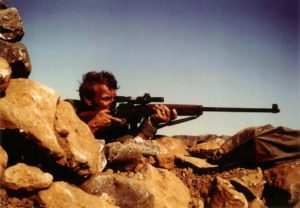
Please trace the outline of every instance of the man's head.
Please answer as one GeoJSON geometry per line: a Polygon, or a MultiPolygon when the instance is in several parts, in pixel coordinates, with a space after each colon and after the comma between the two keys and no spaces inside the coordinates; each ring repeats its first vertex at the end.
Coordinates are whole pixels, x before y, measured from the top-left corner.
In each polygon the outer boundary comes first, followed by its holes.
{"type": "Polygon", "coordinates": [[[116,91],[118,88],[117,81],[114,76],[114,75],[109,72],[104,71],[98,72],[93,71],[87,73],[83,75],[82,80],[82,82],[79,88],[79,93],[81,101],[85,103],[88,107],[92,108],[95,110],[109,109],[112,102],[113,102],[116,95],[116,91]]]}

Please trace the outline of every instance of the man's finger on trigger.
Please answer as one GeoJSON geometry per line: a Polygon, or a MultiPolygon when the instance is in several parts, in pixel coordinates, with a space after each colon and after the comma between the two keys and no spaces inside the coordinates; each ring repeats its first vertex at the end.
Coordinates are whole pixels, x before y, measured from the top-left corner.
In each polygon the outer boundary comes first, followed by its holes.
{"type": "Polygon", "coordinates": [[[172,109],[171,119],[176,119],[177,117],[177,113],[176,109],[172,109]]]}
{"type": "Polygon", "coordinates": [[[123,119],[111,116],[112,117],[110,117],[112,121],[119,123],[123,123],[125,121],[123,119]]]}

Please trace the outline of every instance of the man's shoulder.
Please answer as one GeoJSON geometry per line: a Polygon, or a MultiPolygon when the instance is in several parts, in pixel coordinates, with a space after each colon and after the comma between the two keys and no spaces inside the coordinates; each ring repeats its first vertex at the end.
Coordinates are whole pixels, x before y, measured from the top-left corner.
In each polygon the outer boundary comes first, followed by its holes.
{"type": "Polygon", "coordinates": [[[73,107],[76,112],[79,112],[84,111],[85,107],[85,105],[80,101],[82,100],[74,99],[67,99],[63,100],[66,101],[70,103],[73,107]]]}

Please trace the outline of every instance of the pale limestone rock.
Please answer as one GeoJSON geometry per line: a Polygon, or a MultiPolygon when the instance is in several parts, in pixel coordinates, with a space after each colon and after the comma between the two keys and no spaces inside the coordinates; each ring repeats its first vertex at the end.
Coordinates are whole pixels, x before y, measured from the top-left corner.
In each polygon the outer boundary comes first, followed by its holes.
{"type": "Polygon", "coordinates": [[[288,202],[290,204],[299,202],[300,196],[300,159],[299,159],[292,161],[283,163],[264,171],[264,175],[269,186],[283,191],[287,193],[288,193],[289,197],[288,202]]]}
{"type": "Polygon", "coordinates": [[[267,207],[263,200],[262,200],[259,198],[255,198],[254,200],[250,201],[249,200],[249,204],[248,208],[265,208],[267,207]]]}
{"type": "Polygon", "coordinates": [[[134,179],[125,177],[125,176],[114,174],[110,174],[108,175],[95,175],[81,186],[83,190],[91,194],[99,196],[107,195],[115,199],[117,205],[121,207],[150,207],[148,208],[154,207],[154,195],[145,187],[140,185],[138,181],[134,179]]]}
{"type": "Polygon", "coordinates": [[[182,181],[172,173],[167,170],[154,168],[154,167],[150,165],[146,165],[144,171],[142,172],[143,176],[142,178],[137,174],[135,177],[140,180],[140,184],[145,186],[154,196],[154,207],[158,208],[161,207],[168,207],[177,208],[175,207],[181,208],[188,207],[191,201],[191,197],[188,188],[184,185],[182,181]]]}
{"type": "MultiPolygon", "coordinates": [[[[2,177],[2,176],[7,166],[8,158],[7,154],[4,149],[0,146],[0,182],[2,177]]],[[[1,130],[0,132],[0,142],[1,140],[1,130]]]]}
{"type": "Polygon", "coordinates": [[[223,139],[218,138],[205,142],[195,145],[189,148],[188,151],[189,152],[194,155],[197,155],[197,151],[198,152],[202,150],[213,150],[217,149],[221,147],[221,145],[225,143],[225,140],[223,139]]]}
{"type": "Polygon", "coordinates": [[[28,78],[30,74],[32,68],[30,58],[26,47],[23,43],[19,42],[13,43],[5,41],[4,41],[0,39],[0,49],[1,47],[0,53],[0,57],[1,57],[5,58],[10,65],[10,66],[12,70],[12,78],[28,78]]]}
{"type": "Polygon", "coordinates": [[[144,140],[138,141],[133,139],[129,139],[123,143],[117,142],[110,143],[105,146],[105,152],[109,163],[113,164],[116,167],[120,169],[124,169],[129,170],[134,169],[139,165],[145,162],[145,157],[152,156],[156,156],[156,155],[161,153],[160,147],[156,146],[158,145],[154,145],[146,140],[144,140]]]}
{"type": "Polygon", "coordinates": [[[56,111],[56,107],[59,97],[57,93],[51,89],[31,80],[19,78],[21,79],[12,79],[6,91],[6,96],[0,99],[0,128],[14,129],[18,129],[26,134],[31,135],[32,139],[36,141],[39,146],[49,150],[51,155],[58,158],[63,158],[67,157],[57,140],[54,129],[54,120],[56,111]]]}
{"type": "Polygon", "coordinates": [[[38,189],[45,188],[49,187],[52,183],[53,179],[53,177],[51,174],[42,172],[39,168],[27,165],[22,163],[19,163],[6,169],[3,176],[2,180],[2,184],[5,188],[13,190],[25,190],[30,191],[38,189]]]}
{"type": "Polygon", "coordinates": [[[10,81],[11,76],[12,72],[12,71],[6,59],[0,57],[0,97],[5,94],[5,90],[6,90],[10,81]]]}
{"type": "Polygon", "coordinates": [[[70,103],[65,101],[59,101],[56,109],[55,120],[54,126],[56,131],[61,139],[66,142],[65,148],[69,150],[65,151],[68,152],[68,162],[67,166],[72,169],[76,169],[80,175],[89,174],[99,172],[104,168],[105,164],[103,158],[102,159],[101,154],[104,144],[96,140],[94,136],[87,125],[85,124],[79,119],[70,103]],[[82,166],[90,167],[88,169],[82,168],[82,166]]]}
{"type": "Polygon", "coordinates": [[[132,143],[123,144],[119,142],[115,142],[105,145],[105,152],[108,162],[117,166],[122,169],[124,168],[128,170],[133,169],[140,163],[142,163],[143,156],[142,151],[142,147],[138,144],[134,143],[130,142],[132,143]]]}
{"type": "Polygon", "coordinates": [[[230,181],[233,185],[233,183],[238,183],[240,187],[241,185],[243,188],[243,190],[247,189],[251,194],[255,198],[262,198],[263,193],[264,189],[264,186],[266,182],[264,179],[263,173],[261,169],[262,168],[257,167],[256,169],[252,170],[245,170],[245,174],[238,177],[234,177],[230,179],[230,181]]]}
{"type": "Polygon", "coordinates": [[[46,208],[98,208],[102,207],[109,208],[114,208],[118,207],[110,202],[105,196],[101,197],[91,195],[85,192],[80,189],[69,184],[65,182],[54,182],[49,189],[38,192],[38,196],[39,200],[38,201],[40,206],[46,208]]]}
{"type": "Polygon", "coordinates": [[[187,150],[186,152],[187,147],[186,143],[181,139],[169,137],[163,137],[153,140],[147,141],[145,142],[150,142],[154,145],[158,146],[161,150],[161,154],[188,154],[187,150]]]}
{"type": "Polygon", "coordinates": [[[148,164],[144,168],[142,171],[137,173],[129,178],[115,174],[107,175],[95,175],[81,186],[83,190],[88,191],[86,192],[100,196],[105,193],[117,199],[117,204],[121,207],[150,207],[161,208],[166,207],[179,208],[188,207],[191,201],[191,197],[189,191],[179,178],[167,170],[155,168],[148,164]]]}
{"type": "MultiPolygon", "coordinates": [[[[34,81],[27,79],[12,79],[6,91],[6,96],[0,99],[0,128],[9,129],[17,129],[27,135],[26,139],[31,139],[39,147],[47,153],[47,157],[51,156],[59,165],[65,166],[77,173],[81,175],[90,175],[100,171],[104,168],[106,161],[103,155],[102,150],[105,144],[96,140],[87,125],[79,119],[71,105],[67,102],[63,101],[59,101],[59,95],[51,89],[44,86],[34,81]]],[[[10,140],[8,137],[3,140],[10,140]]],[[[48,161],[40,161],[44,163],[48,161]]]]}
{"type": "Polygon", "coordinates": [[[178,161],[182,164],[184,164],[189,167],[199,169],[212,169],[218,167],[218,165],[214,165],[207,162],[206,159],[202,159],[190,156],[189,155],[175,154],[175,162],[178,161]]]}
{"type": "Polygon", "coordinates": [[[244,208],[248,208],[248,202],[245,196],[241,193],[235,190],[234,188],[228,180],[223,179],[220,177],[216,177],[214,189],[214,194],[210,202],[210,207],[215,208],[220,208],[218,207],[227,208],[231,208],[235,207],[244,208]]]}
{"type": "Polygon", "coordinates": [[[157,161],[157,166],[163,168],[167,169],[171,169],[175,166],[174,161],[175,161],[175,157],[174,154],[159,154],[155,157],[157,161]]]}
{"type": "Polygon", "coordinates": [[[24,30],[21,18],[20,17],[17,9],[15,8],[6,8],[8,9],[4,9],[0,10],[0,29],[1,27],[0,34],[0,39],[1,39],[12,42],[20,41],[25,33],[24,30]]]}

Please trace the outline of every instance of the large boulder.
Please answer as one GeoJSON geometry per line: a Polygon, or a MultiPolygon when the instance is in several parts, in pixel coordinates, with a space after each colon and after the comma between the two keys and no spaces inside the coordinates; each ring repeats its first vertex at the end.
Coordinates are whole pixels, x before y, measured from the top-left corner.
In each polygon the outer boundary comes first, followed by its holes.
{"type": "Polygon", "coordinates": [[[104,197],[100,197],[88,194],[80,189],[69,184],[65,182],[59,181],[61,182],[54,182],[50,188],[46,190],[40,191],[38,194],[38,199],[39,207],[50,208],[84,208],[82,207],[91,208],[97,208],[101,207],[110,208],[114,208],[118,207],[104,197]]]}
{"type": "Polygon", "coordinates": [[[236,190],[235,189],[229,181],[220,177],[216,177],[216,179],[214,183],[214,193],[211,200],[210,205],[211,208],[218,207],[229,208],[233,207],[248,208],[248,202],[245,196],[241,193],[236,190]]]}
{"type": "Polygon", "coordinates": [[[23,190],[30,191],[49,187],[52,183],[53,179],[52,175],[48,173],[45,173],[42,171],[37,167],[29,166],[25,164],[21,163],[19,163],[6,169],[3,176],[2,183],[3,187],[12,190],[23,190]]]}
{"type": "MultiPolygon", "coordinates": [[[[39,153],[46,155],[45,163],[48,163],[47,158],[54,161],[61,166],[64,166],[81,175],[88,175],[93,174],[102,170],[104,165],[100,153],[102,151],[103,145],[96,140],[87,125],[78,118],[72,107],[69,103],[59,100],[59,96],[55,91],[36,82],[28,79],[23,79],[12,79],[6,91],[6,96],[0,99],[0,128],[8,130],[11,129],[17,130],[25,136],[25,140],[31,141],[35,147],[38,147],[41,151],[30,151],[25,148],[25,151],[29,151],[27,155],[35,155],[35,160],[40,158],[39,153]]],[[[2,136],[3,143],[8,143],[14,152],[13,148],[17,148],[16,140],[16,136],[10,137],[2,136]]]]}
{"type": "Polygon", "coordinates": [[[264,175],[267,182],[267,189],[269,193],[268,196],[271,197],[267,200],[275,204],[281,203],[281,206],[285,206],[295,204],[300,201],[300,164],[300,159],[292,161],[283,163],[274,167],[268,169],[264,171],[264,175]],[[276,197],[274,200],[274,195],[276,197]]]}
{"type": "Polygon", "coordinates": [[[88,193],[100,196],[104,194],[107,194],[117,200],[117,204],[121,207],[146,207],[150,208],[153,207],[157,208],[164,207],[168,207],[179,208],[188,207],[191,201],[191,197],[189,191],[182,181],[169,171],[162,169],[158,169],[148,164],[142,170],[142,171],[130,176],[124,176],[115,174],[105,175],[94,175],[80,187],[88,193]]]}
{"type": "Polygon", "coordinates": [[[0,53],[0,57],[2,57],[6,59],[10,65],[10,66],[12,70],[12,78],[28,78],[31,71],[31,63],[29,55],[26,47],[23,43],[19,42],[13,43],[5,41],[4,41],[0,39],[0,49],[1,47],[0,53]]]}
{"type": "Polygon", "coordinates": [[[106,161],[103,159],[101,154],[105,144],[100,141],[95,139],[95,138],[88,126],[79,119],[70,103],[65,101],[58,101],[56,109],[55,119],[54,124],[54,129],[59,140],[64,149],[67,154],[67,167],[72,169],[81,175],[88,175],[92,173],[100,172],[104,167],[106,165],[106,161]]]}
{"type": "Polygon", "coordinates": [[[0,10],[0,39],[1,39],[12,42],[20,41],[22,38],[24,34],[24,30],[23,26],[22,21],[16,8],[4,8],[3,3],[1,3],[3,9],[0,10]]]}

